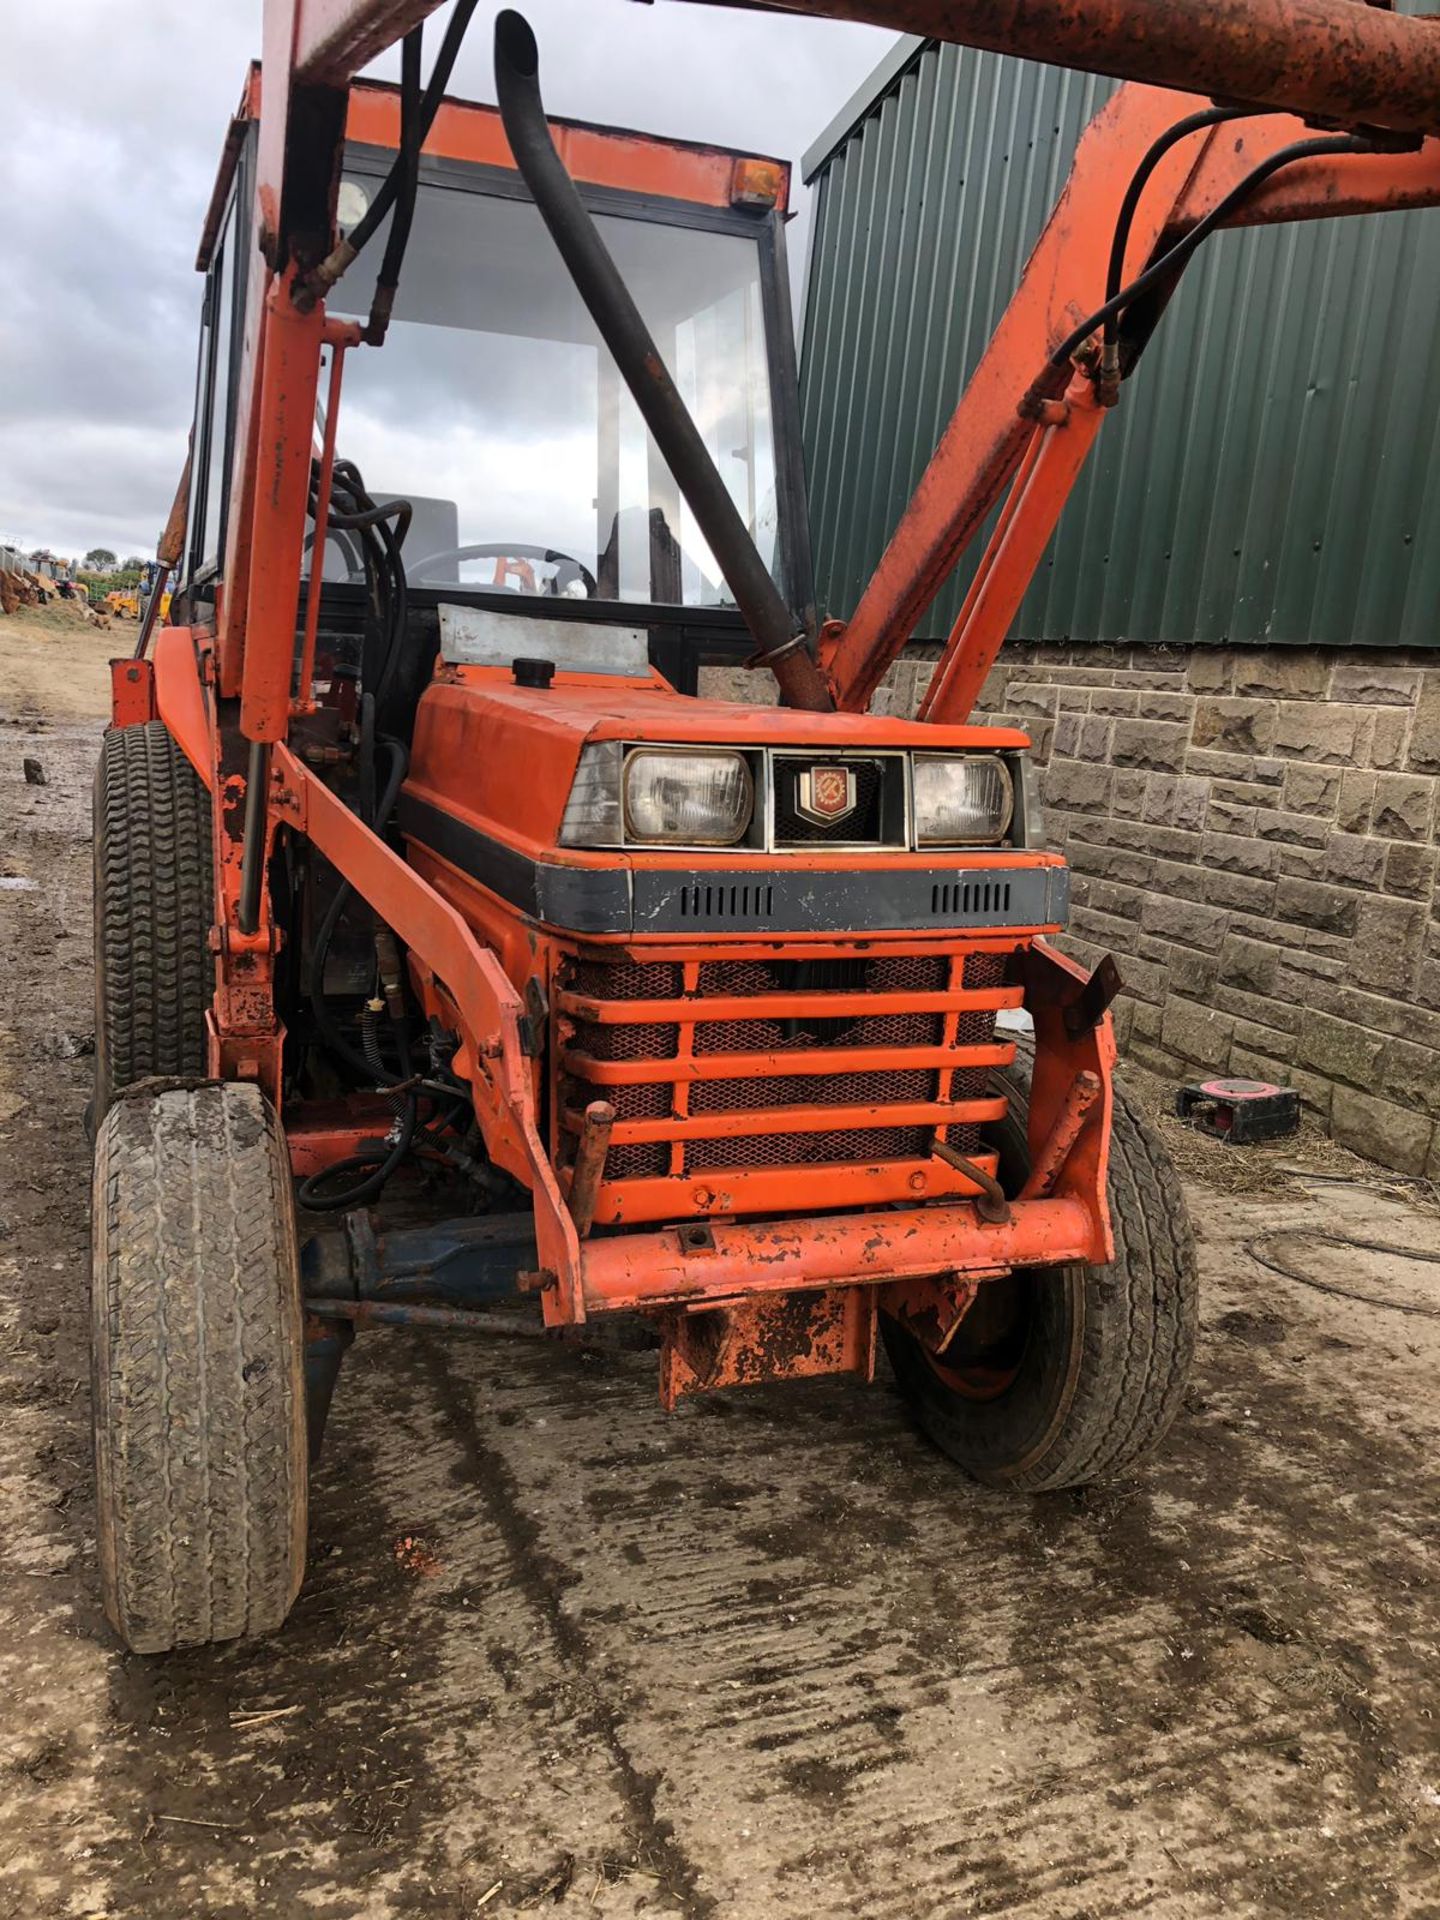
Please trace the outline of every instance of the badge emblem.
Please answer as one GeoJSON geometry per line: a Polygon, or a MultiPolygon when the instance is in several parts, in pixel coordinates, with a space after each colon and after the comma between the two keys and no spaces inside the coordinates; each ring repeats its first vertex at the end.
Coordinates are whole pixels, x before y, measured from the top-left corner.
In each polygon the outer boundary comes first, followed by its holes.
{"type": "Polygon", "coordinates": [[[854,810],[856,805],[856,780],[853,771],[844,765],[815,765],[800,771],[797,780],[796,810],[801,816],[818,824],[829,824],[842,820],[854,810]]]}

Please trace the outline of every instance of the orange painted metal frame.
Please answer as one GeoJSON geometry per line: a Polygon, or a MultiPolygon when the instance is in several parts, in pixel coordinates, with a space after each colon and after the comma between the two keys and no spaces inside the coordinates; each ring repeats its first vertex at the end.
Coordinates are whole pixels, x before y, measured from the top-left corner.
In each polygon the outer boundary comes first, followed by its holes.
{"type": "MultiPolygon", "coordinates": [[[[841,707],[861,712],[1011,478],[1019,489],[987,551],[980,578],[946,645],[928,718],[964,722],[1103,417],[1084,392],[1088,378],[1070,384],[1065,417],[1037,431],[1019,403],[1044,371],[1051,352],[1104,298],[1111,233],[1137,159],[1161,132],[1209,100],[1132,83],[1117,91],[1083,134],[1070,179],[1027,265],[1024,275],[850,621],[827,629],[821,650],[841,707]]],[[[1197,222],[1260,160],[1307,132],[1293,115],[1271,114],[1224,126],[1177,146],[1157,167],[1135,217],[1126,264],[1127,279],[1197,222]]],[[[1440,204],[1440,139],[1429,138],[1416,153],[1306,161],[1278,174],[1227,222],[1237,226],[1440,204]]]]}

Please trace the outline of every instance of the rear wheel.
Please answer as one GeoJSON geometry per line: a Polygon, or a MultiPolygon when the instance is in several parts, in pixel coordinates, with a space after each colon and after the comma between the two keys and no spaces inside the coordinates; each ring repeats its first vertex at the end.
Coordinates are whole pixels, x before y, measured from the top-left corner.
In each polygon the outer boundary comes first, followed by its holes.
{"type": "Polygon", "coordinates": [[[111,730],[104,738],[96,780],[94,840],[95,874],[96,1122],[122,1087],[147,1077],[203,1077],[208,1062],[205,1017],[213,992],[213,967],[206,943],[213,916],[210,794],[162,722],[155,722],[111,730]]]}
{"type": "Polygon", "coordinates": [[[281,1626],[304,1575],[307,1485],[301,1298],[289,1163],[279,1123],[256,1087],[228,1082],[186,1087],[143,1082],[115,1099],[97,1131],[93,1194],[92,1373],[100,1572],[106,1612],[125,1644],[144,1654],[263,1633],[281,1626]]]}
{"type": "MultiPolygon", "coordinates": [[[[1177,1413],[1193,1352],[1198,1306],[1196,1255],[1177,1173],[1155,1130],[1117,1084],[1114,1099],[1108,1194],[1116,1251],[1112,1265],[1018,1270],[1004,1280],[986,1282],[943,1355],[936,1357],[888,1315],[881,1327],[897,1381],[927,1435],[969,1474],[991,1484],[1035,1493],[1115,1478],[1131,1470],[1158,1446],[1177,1413]]],[[[1005,1190],[1017,1193],[1028,1171],[1025,1130],[1031,1063],[1024,1054],[996,1082],[1010,1101],[1010,1115],[995,1132],[1005,1190]]]]}

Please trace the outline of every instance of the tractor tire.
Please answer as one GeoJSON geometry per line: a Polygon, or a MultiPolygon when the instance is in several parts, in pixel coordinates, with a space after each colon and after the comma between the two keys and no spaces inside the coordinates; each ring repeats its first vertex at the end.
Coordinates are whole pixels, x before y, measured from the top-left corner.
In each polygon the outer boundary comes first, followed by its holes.
{"type": "Polygon", "coordinates": [[[94,909],[96,1023],[93,1124],[97,1125],[121,1088],[143,1079],[203,1077],[207,1065],[206,1015],[215,987],[208,935],[214,917],[211,801],[208,791],[162,722],[112,729],[104,738],[96,779],[94,823],[95,898],[94,909]]]}
{"type": "MultiPolygon", "coordinates": [[[[933,1356],[891,1317],[882,1315],[882,1333],[896,1379],[925,1434],[971,1476],[990,1485],[1034,1494],[1124,1477],[1157,1448],[1178,1411],[1193,1354],[1199,1308],[1195,1246],[1176,1171],[1156,1131],[1117,1084],[1114,1095],[1108,1190],[1116,1259],[1108,1266],[1073,1265],[1016,1272],[1005,1280],[987,1282],[942,1357],[933,1356]]],[[[1005,1190],[1018,1193],[1029,1170],[1026,1131],[1032,1058],[1027,1047],[993,1085],[1010,1100],[1010,1115],[992,1133],[1005,1190]]]]}
{"type": "Polygon", "coordinates": [[[289,1159],[278,1120],[256,1087],[237,1083],[150,1083],[130,1088],[113,1102],[97,1130],[93,1191],[92,1374],[99,1563],[105,1611],[120,1638],[136,1653],[153,1653],[267,1633],[281,1627],[303,1578],[307,1519],[307,1454],[301,1295],[289,1159]]]}

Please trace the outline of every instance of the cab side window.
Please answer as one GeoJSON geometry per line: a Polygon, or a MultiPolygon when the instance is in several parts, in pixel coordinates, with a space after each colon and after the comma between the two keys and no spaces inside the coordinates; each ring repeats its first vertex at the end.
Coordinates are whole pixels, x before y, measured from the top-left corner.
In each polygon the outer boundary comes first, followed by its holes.
{"type": "Polygon", "coordinates": [[[223,560],[229,467],[234,433],[235,348],[239,335],[237,308],[237,231],[236,200],[233,196],[207,276],[202,312],[192,463],[192,477],[186,547],[190,580],[215,575],[223,560]]]}

